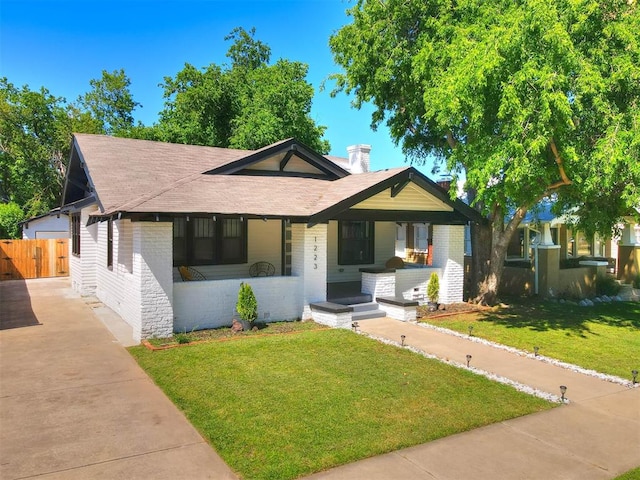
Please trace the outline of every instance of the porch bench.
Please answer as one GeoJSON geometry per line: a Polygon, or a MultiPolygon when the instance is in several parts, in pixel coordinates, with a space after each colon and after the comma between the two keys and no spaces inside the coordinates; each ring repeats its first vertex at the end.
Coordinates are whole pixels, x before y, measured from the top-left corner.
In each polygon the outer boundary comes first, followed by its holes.
{"type": "Polygon", "coordinates": [[[376,301],[379,305],[380,309],[386,312],[387,316],[402,321],[415,321],[417,318],[417,306],[419,305],[419,301],[406,299],[401,296],[386,296],[384,297],[376,297],[376,301]]]}
{"type": "Polygon", "coordinates": [[[353,307],[326,301],[322,302],[318,302],[309,304],[311,311],[313,320],[318,323],[332,327],[345,328],[351,328],[353,307]]]}

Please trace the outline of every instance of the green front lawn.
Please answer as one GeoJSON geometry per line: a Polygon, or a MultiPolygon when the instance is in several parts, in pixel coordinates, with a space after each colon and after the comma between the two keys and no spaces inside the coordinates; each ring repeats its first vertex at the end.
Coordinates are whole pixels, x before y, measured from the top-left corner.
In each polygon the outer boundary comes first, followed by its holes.
{"type": "Polygon", "coordinates": [[[244,478],[293,478],[371,456],[395,450],[503,420],[551,408],[549,403],[473,374],[423,357],[407,350],[383,344],[345,330],[319,330],[290,335],[250,336],[234,342],[214,342],[155,352],[142,347],[134,347],[129,350],[140,364],[207,439],[230,466],[244,478]]]}
{"type": "Polygon", "coordinates": [[[509,307],[477,313],[463,314],[450,317],[425,319],[428,323],[467,334],[470,325],[474,326],[472,335],[531,352],[536,345],[540,347],[539,354],[601,372],[631,379],[631,369],[640,370],[640,302],[620,302],[584,307],[544,302],[513,301],[509,307]]]}
{"type": "Polygon", "coordinates": [[[640,479],[640,467],[631,470],[620,476],[615,478],[614,480],[636,480],[640,479]]]}

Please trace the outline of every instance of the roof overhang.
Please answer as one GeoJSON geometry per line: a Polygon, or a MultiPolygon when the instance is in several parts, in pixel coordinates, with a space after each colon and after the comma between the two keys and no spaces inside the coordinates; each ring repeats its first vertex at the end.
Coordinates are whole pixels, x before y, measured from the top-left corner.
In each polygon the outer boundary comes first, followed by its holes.
{"type": "Polygon", "coordinates": [[[387,179],[357,193],[311,216],[308,223],[308,227],[331,220],[353,220],[357,219],[379,221],[416,222],[425,222],[441,224],[465,224],[471,221],[476,222],[484,221],[480,213],[459,200],[451,200],[447,191],[412,167],[410,167],[387,179]],[[356,205],[386,190],[390,190],[390,198],[397,197],[411,183],[415,184],[440,202],[450,207],[450,211],[435,210],[386,210],[359,208],[352,208],[356,205]]]}

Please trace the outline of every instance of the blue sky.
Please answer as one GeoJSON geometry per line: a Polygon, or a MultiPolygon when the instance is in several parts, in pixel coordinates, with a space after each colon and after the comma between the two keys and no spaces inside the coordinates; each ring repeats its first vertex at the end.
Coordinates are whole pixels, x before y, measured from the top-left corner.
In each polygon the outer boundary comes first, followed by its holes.
{"type": "MultiPolygon", "coordinates": [[[[165,76],[174,76],[188,62],[199,68],[213,63],[222,64],[228,61],[225,54],[230,44],[223,39],[235,27],[256,28],[256,38],[268,44],[272,51],[272,62],[281,57],[309,64],[308,80],[316,90],[312,111],[315,122],[328,127],[325,136],[331,143],[331,155],[346,156],[347,145],[363,143],[372,145],[371,166],[375,170],[407,164],[400,147],[394,145],[384,124],[374,133],[370,127],[372,107],[353,110],[350,97],[343,93],[334,98],[330,98],[331,82],[322,93],[319,86],[331,74],[339,71],[333,60],[328,44],[329,36],[351,20],[345,12],[353,3],[341,0],[272,0],[252,1],[194,0],[172,1],[132,0],[128,1],[0,0],[0,74],[17,86],[28,84],[33,90],[45,86],[53,94],[71,101],[89,90],[89,79],[100,78],[102,70],[112,71],[123,68],[130,79],[133,96],[143,106],[134,112],[136,119],[148,125],[153,123],[163,106],[162,91],[158,85],[165,76]]],[[[419,167],[424,173],[429,174],[430,167],[419,167]]]]}

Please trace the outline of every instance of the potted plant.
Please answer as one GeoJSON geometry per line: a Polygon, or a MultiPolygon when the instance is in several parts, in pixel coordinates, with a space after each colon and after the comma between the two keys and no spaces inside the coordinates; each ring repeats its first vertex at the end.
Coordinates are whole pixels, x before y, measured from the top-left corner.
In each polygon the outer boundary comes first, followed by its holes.
{"type": "Polygon", "coordinates": [[[249,330],[253,327],[253,323],[257,318],[257,301],[253,292],[252,288],[249,284],[242,282],[240,286],[236,308],[241,320],[243,330],[249,330]]]}
{"type": "Polygon", "coordinates": [[[439,278],[437,272],[432,272],[427,287],[427,296],[429,300],[429,311],[433,311],[437,310],[438,305],[439,291],[439,278]]]}

